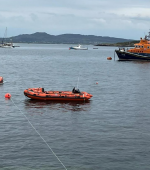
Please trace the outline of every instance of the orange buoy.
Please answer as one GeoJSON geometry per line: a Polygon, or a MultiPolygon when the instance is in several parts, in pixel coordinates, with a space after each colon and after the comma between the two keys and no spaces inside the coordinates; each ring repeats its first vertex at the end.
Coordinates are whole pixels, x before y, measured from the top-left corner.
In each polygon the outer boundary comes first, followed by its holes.
{"type": "Polygon", "coordinates": [[[3,77],[0,76],[0,84],[4,83],[3,82],[3,77]]]}
{"type": "Polygon", "coordinates": [[[98,84],[98,82],[95,83],[98,84]]]}
{"type": "Polygon", "coordinates": [[[10,99],[11,98],[11,94],[10,93],[6,93],[5,96],[5,98],[10,99]]]}
{"type": "Polygon", "coordinates": [[[107,60],[112,60],[112,58],[111,57],[107,57],[107,60]]]}

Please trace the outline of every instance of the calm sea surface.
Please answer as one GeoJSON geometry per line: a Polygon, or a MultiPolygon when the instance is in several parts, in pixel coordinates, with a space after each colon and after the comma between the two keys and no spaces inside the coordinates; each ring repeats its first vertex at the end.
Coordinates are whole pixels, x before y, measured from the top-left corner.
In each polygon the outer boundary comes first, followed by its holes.
{"type": "Polygon", "coordinates": [[[88,46],[89,50],[82,51],[69,50],[69,45],[44,45],[18,44],[21,46],[13,49],[0,49],[0,76],[3,76],[5,83],[0,86],[0,169],[5,170],[61,170],[65,169],[54,155],[50,149],[51,148],[65,166],[67,170],[149,170],[150,166],[150,62],[119,62],[117,56],[114,62],[114,47],[99,47],[93,50],[93,46],[88,46]],[[28,88],[38,87],[42,87],[46,90],[72,90],[75,85],[82,91],[90,92],[93,96],[90,101],[85,103],[67,102],[50,102],[32,101],[24,96],[23,91],[28,88]],[[4,96],[9,92],[12,96],[11,100],[6,100],[4,96]],[[47,146],[34,129],[36,129],[50,147],[47,146]],[[107,60],[107,57],[113,57],[111,61],[107,60]]]}

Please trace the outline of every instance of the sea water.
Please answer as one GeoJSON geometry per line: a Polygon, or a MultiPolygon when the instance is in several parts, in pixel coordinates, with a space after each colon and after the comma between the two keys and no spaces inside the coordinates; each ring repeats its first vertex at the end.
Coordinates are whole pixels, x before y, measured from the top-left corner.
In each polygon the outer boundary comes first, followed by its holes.
{"type": "Polygon", "coordinates": [[[39,44],[19,44],[19,47],[11,49],[0,49],[0,76],[2,76],[5,82],[0,88],[0,169],[23,170],[60,170],[65,169],[53,153],[55,153],[59,159],[68,170],[134,170],[149,169],[150,165],[149,159],[150,157],[150,97],[150,62],[130,61],[120,62],[115,54],[115,61],[114,58],[114,51],[118,47],[99,47],[95,50],[93,45],[88,45],[88,50],[69,50],[70,45],[64,45],[60,44],[53,45],[49,44],[45,45],[39,44]],[[31,100],[25,97],[23,92],[26,88],[43,87],[46,91],[51,90],[72,90],[74,86],[93,95],[89,102],[48,102],[31,100]],[[4,97],[6,93],[10,93],[12,97],[10,101],[4,97]],[[112,60],[107,60],[107,57],[112,57],[112,60]],[[46,143],[51,147],[49,149],[46,143]]]}

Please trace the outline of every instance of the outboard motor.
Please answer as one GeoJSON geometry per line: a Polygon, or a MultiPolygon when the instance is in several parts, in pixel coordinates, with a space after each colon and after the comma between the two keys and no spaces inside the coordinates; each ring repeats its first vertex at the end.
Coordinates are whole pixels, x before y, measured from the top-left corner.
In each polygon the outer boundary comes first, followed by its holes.
{"type": "Polygon", "coordinates": [[[80,90],[75,88],[75,86],[72,91],[72,93],[80,93],[80,90]]]}

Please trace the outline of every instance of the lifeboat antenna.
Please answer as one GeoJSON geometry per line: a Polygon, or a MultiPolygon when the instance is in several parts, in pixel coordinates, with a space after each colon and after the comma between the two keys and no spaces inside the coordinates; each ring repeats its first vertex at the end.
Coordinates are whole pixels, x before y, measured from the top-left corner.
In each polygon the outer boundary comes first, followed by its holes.
{"type": "Polygon", "coordinates": [[[150,40],[150,31],[149,29],[148,35],[145,35],[145,39],[150,40]]]}
{"type": "Polygon", "coordinates": [[[78,75],[77,87],[78,89],[79,77],[78,75]]]}
{"type": "Polygon", "coordinates": [[[150,28],[149,30],[148,34],[149,33],[148,37],[150,40],[150,28]]]}

